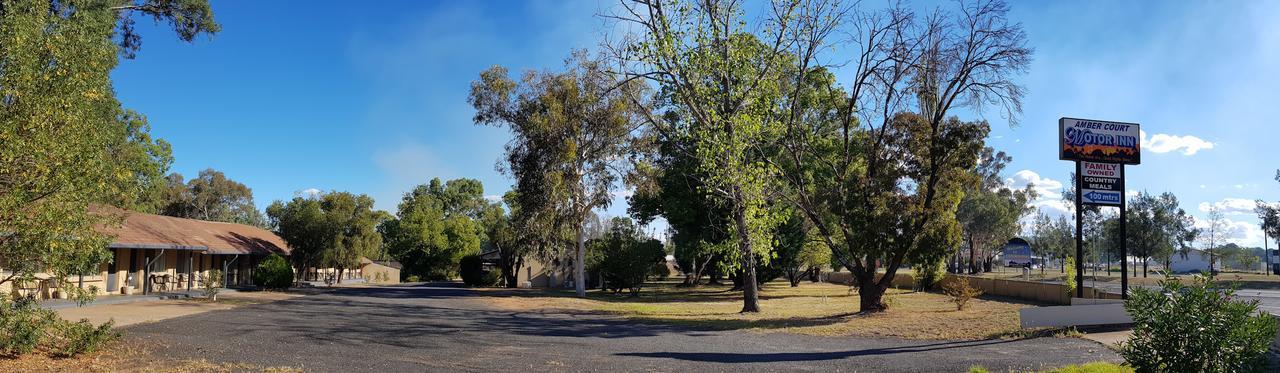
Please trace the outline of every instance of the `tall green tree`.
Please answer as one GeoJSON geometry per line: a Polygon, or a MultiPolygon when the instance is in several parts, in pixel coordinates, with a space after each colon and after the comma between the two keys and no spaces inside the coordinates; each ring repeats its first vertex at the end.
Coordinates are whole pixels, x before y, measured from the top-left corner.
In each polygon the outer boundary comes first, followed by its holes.
{"type": "Polygon", "coordinates": [[[735,249],[728,241],[732,227],[731,212],[703,187],[702,181],[707,175],[700,171],[699,160],[692,153],[682,150],[693,147],[689,136],[665,136],[651,132],[646,135],[652,146],[643,149],[642,160],[630,176],[635,187],[633,195],[628,198],[628,213],[641,224],[647,224],[660,217],[666,221],[676,263],[685,275],[683,286],[698,286],[705,275],[715,282],[721,274],[731,271],[738,264],[733,262],[735,249]]]}
{"type": "Polygon", "coordinates": [[[183,175],[174,172],[165,178],[165,186],[161,193],[164,199],[159,208],[159,213],[163,215],[194,219],[235,223],[263,227],[267,227],[267,220],[257,208],[254,202],[252,189],[242,183],[227,178],[224,173],[210,168],[204,170],[195,178],[183,183],[183,175]]]}
{"type": "Polygon", "coordinates": [[[190,41],[200,34],[211,34],[219,30],[206,1],[13,0],[0,2],[0,145],[0,207],[0,257],[0,266],[11,272],[0,283],[31,280],[36,273],[49,273],[59,277],[96,271],[98,264],[110,258],[104,244],[110,239],[95,232],[94,225],[115,223],[119,217],[90,213],[89,204],[106,202],[131,207],[148,186],[138,179],[152,176],[152,167],[166,162],[162,151],[143,156],[126,149],[128,144],[155,144],[143,136],[147,129],[133,122],[132,113],[122,108],[113,91],[110,76],[120,57],[133,57],[141,42],[132,26],[134,17],[142,16],[170,22],[182,41],[190,41]]]}
{"type": "MultiPolygon", "coordinates": [[[[1270,204],[1258,199],[1255,203],[1255,211],[1258,215],[1264,235],[1264,240],[1271,238],[1277,247],[1280,247],[1280,202],[1270,204]]],[[[1264,250],[1264,258],[1269,266],[1266,273],[1271,273],[1272,270],[1270,257],[1273,256],[1264,250]]],[[[1280,170],[1276,170],[1275,180],[1280,183],[1280,170]]]]}
{"type": "Polygon", "coordinates": [[[347,192],[328,192],[316,196],[297,197],[287,202],[275,201],[266,209],[269,222],[276,232],[292,249],[290,257],[300,282],[304,279],[308,268],[335,268],[340,283],[344,271],[360,266],[360,259],[377,257],[382,247],[382,236],[377,227],[389,217],[387,213],[373,209],[374,200],[365,194],[357,195],[347,192]]]}
{"type": "Polygon", "coordinates": [[[463,256],[479,253],[482,233],[478,218],[485,204],[482,184],[476,179],[456,179],[444,182],[436,178],[428,184],[420,185],[404,195],[396,214],[396,218],[383,223],[381,229],[389,253],[405,266],[405,274],[414,274],[429,278],[448,279],[457,274],[459,261],[463,256]]]}
{"type": "Polygon", "coordinates": [[[347,192],[330,192],[320,197],[322,210],[326,213],[327,224],[332,243],[323,256],[324,265],[336,269],[340,284],[344,272],[349,269],[358,268],[361,263],[361,258],[375,257],[382,248],[383,238],[377,228],[387,217],[384,213],[373,209],[374,200],[365,194],[357,195],[347,192]]]}
{"type": "Polygon", "coordinates": [[[526,253],[518,243],[516,231],[513,225],[512,218],[504,209],[501,203],[491,203],[484,208],[481,214],[480,222],[485,238],[481,241],[482,252],[497,251],[499,260],[498,265],[503,284],[510,289],[518,286],[518,273],[522,267],[526,253]]]}
{"type": "Polygon", "coordinates": [[[994,260],[1005,243],[1019,233],[1021,219],[1034,210],[1028,203],[1037,197],[1032,184],[1021,190],[1014,190],[1006,186],[1002,181],[1001,172],[1012,159],[1002,151],[998,152],[988,146],[983,151],[979,161],[972,172],[977,176],[977,183],[962,198],[956,214],[963,230],[964,237],[970,253],[970,273],[991,272],[994,260]]]}
{"type": "MultiPolygon", "coordinates": [[[[607,207],[612,200],[612,192],[617,188],[629,153],[628,149],[635,125],[635,107],[627,98],[644,90],[645,86],[638,81],[624,81],[611,70],[607,60],[589,57],[585,51],[576,51],[566,62],[563,72],[527,72],[518,83],[509,77],[506,68],[496,66],[485,71],[472,85],[469,101],[477,111],[473,120],[478,124],[505,127],[511,130],[513,138],[506,148],[508,161],[506,170],[517,179],[517,191],[524,196],[544,198],[550,205],[542,204],[545,210],[559,216],[554,219],[574,231],[577,246],[573,256],[575,288],[579,296],[585,296],[585,237],[583,227],[593,210],[607,207]],[[544,183],[529,189],[521,189],[529,183],[544,183]]],[[[524,204],[521,208],[534,208],[539,206],[524,204]]]]}
{"type": "MultiPolygon", "coordinates": [[[[834,17],[820,11],[805,13],[800,20],[819,20],[795,26],[794,56],[800,56],[797,83],[816,68],[818,52],[828,50],[831,35],[847,33],[857,42],[843,44],[855,58],[852,65],[844,67],[850,73],[835,126],[804,119],[830,110],[822,106],[792,106],[786,121],[783,160],[791,164],[782,168],[793,201],[838,252],[833,256],[851,271],[859,287],[861,312],[879,312],[887,307],[881,299],[901,266],[908,263],[929,263],[941,260],[962,238],[955,211],[975,176],[973,172],[990,126],[984,121],[965,121],[951,115],[954,108],[966,107],[979,112],[995,106],[1014,124],[1025,92],[1012,78],[1028,67],[1031,53],[1021,26],[1008,20],[1008,5],[998,0],[961,3],[958,9],[941,9],[922,18],[899,6],[869,12],[833,6],[834,17]]],[[[804,90],[819,88],[809,84],[793,84],[792,102],[803,103],[804,90]]]]}
{"type": "Polygon", "coordinates": [[[297,279],[300,283],[305,277],[308,269],[322,266],[326,249],[331,247],[334,236],[327,221],[323,205],[319,198],[296,197],[287,202],[275,201],[266,209],[269,222],[275,233],[285,240],[291,250],[289,259],[296,270],[297,279]]]}
{"type": "Polygon", "coordinates": [[[732,229],[726,229],[736,250],[738,269],[743,275],[743,312],[759,312],[756,268],[758,258],[767,259],[771,249],[773,228],[784,220],[770,205],[771,194],[777,190],[776,167],[764,158],[770,151],[767,146],[783,134],[778,110],[782,101],[786,71],[795,69],[794,59],[785,51],[788,28],[797,13],[796,2],[776,2],[761,26],[750,24],[740,3],[732,1],[648,1],[622,4],[625,11],[616,17],[630,23],[637,32],[627,45],[617,48],[617,52],[632,69],[631,76],[636,79],[649,79],[661,88],[664,98],[658,102],[670,104],[664,117],[654,113],[646,117],[647,123],[665,136],[690,138],[689,147],[680,150],[694,155],[700,172],[700,188],[728,210],[732,229]]]}

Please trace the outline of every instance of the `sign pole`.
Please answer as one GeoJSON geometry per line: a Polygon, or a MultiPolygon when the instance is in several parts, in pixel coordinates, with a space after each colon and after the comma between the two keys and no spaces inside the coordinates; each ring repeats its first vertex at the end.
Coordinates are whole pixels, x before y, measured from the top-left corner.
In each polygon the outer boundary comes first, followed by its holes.
{"type": "MultiPolygon", "coordinates": [[[[1122,299],[1128,299],[1128,275],[1127,264],[1128,260],[1127,255],[1127,216],[1126,211],[1127,199],[1122,195],[1119,208],[1120,210],[1120,248],[1122,260],[1121,273],[1121,293],[1122,299]]],[[[1119,167],[1121,180],[1125,178],[1124,171],[1124,166],[1122,163],[1119,167]]]]}
{"type": "Polygon", "coordinates": [[[1076,238],[1076,282],[1076,298],[1084,298],[1084,293],[1083,286],[1084,282],[1083,278],[1084,274],[1082,259],[1083,255],[1082,216],[1082,211],[1083,207],[1082,200],[1081,187],[1082,171],[1081,162],[1076,160],[1075,195],[1075,205],[1076,225],[1075,230],[1076,238]]]}

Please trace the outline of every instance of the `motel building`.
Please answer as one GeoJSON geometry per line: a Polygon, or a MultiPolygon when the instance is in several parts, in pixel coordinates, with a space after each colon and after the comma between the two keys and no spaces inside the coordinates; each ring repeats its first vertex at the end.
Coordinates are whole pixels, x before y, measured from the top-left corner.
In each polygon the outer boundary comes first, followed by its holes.
{"type": "MultiPolygon", "coordinates": [[[[253,268],[269,254],[289,255],[288,246],[280,237],[265,229],[248,225],[180,218],[127,211],[112,207],[94,207],[90,211],[124,216],[123,225],[101,228],[101,232],[116,237],[108,246],[113,259],[100,265],[98,273],[67,278],[83,289],[96,289],[99,295],[156,294],[199,291],[201,280],[212,269],[219,269],[226,273],[224,287],[251,285],[253,268]]],[[[21,296],[33,296],[39,299],[65,298],[47,276],[37,276],[37,281],[14,285],[4,284],[0,291],[21,296]]]]}

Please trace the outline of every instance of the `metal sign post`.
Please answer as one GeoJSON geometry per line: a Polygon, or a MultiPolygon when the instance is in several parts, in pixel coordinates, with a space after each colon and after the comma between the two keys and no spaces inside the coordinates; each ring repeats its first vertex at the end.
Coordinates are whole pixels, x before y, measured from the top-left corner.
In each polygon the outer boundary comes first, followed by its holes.
{"type": "Polygon", "coordinates": [[[1076,243],[1076,256],[1077,260],[1076,269],[1076,298],[1084,298],[1084,289],[1083,291],[1084,277],[1083,264],[1080,258],[1083,258],[1083,250],[1082,211],[1083,210],[1082,199],[1081,176],[1080,178],[1082,168],[1081,161],[1076,161],[1075,195],[1076,199],[1075,210],[1075,217],[1076,225],[1075,229],[1076,243]]]}
{"type": "Polygon", "coordinates": [[[1120,208],[1121,297],[1127,299],[1128,277],[1127,236],[1126,227],[1127,223],[1124,178],[1124,164],[1140,164],[1140,132],[1138,124],[1069,118],[1060,118],[1059,123],[1060,159],[1074,161],[1076,168],[1075,177],[1076,251],[1076,297],[1084,298],[1083,208],[1088,205],[1120,208]]]}
{"type": "MultiPolygon", "coordinates": [[[[1122,263],[1121,288],[1121,295],[1122,299],[1128,299],[1128,277],[1127,264],[1128,260],[1127,251],[1127,234],[1126,230],[1127,222],[1126,207],[1127,203],[1123,197],[1119,207],[1120,213],[1119,229],[1120,231],[1120,251],[1121,257],[1125,259],[1122,263]]],[[[1124,173],[1124,165],[1119,166],[1121,180],[1123,181],[1124,173]]]]}

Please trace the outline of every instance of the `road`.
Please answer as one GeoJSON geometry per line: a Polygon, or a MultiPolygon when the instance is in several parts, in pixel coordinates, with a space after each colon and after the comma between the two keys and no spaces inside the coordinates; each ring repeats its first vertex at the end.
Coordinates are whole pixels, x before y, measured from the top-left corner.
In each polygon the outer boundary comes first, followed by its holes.
{"type": "MultiPolygon", "coordinates": [[[[1258,310],[1280,316],[1280,290],[1258,289],[1238,289],[1235,294],[1241,299],[1252,300],[1257,300],[1259,303],[1258,310]]],[[[1115,282],[1100,282],[1095,285],[1092,281],[1085,280],[1087,286],[1095,286],[1108,292],[1119,294],[1121,290],[1120,284],[1115,282]]],[[[1158,290],[1159,286],[1150,285],[1143,287],[1158,290]]],[[[1130,285],[1131,290],[1140,285],[1130,285]]]]}
{"type": "Polygon", "coordinates": [[[1118,356],[1098,343],[1076,338],[1045,338],[974,341],[937,341],[809,336],[780,333],[693,330],[674,326],[643,324],[612,316],[504,311],[486,306],[486,294],[457,287],[417,286],[349,288],[326,293],[193,315],[124,328],[127,337],[157,343],[161,356],[183,359],[205,359],[217,362],[299,367],[309,371],[490,371],[520,369],[539,371],[766,371],[789,370],[868,372],[909,372],[964,371],[975,363],[997,371],[1036,369],[1100,360],[1118,361],[1118,356]]]}

